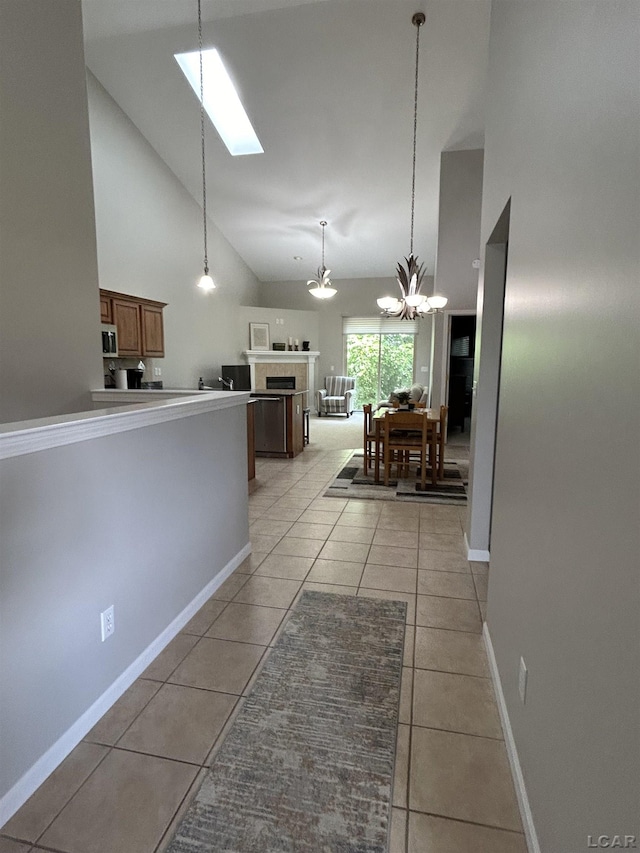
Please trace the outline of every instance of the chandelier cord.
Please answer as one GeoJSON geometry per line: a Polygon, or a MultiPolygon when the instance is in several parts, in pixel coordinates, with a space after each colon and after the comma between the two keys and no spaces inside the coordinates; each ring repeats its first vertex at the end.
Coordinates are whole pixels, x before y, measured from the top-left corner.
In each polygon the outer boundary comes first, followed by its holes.
{"type": "Polygon", "coordinates": [[[325,231],[326,221],[321,221],[322,230],[322,264],[321,271],[322,269],[321,275],[324,275],[325,267],[325,231]]]}
{"type": "Polygon", "coordinates": [[[204,274],[208,275],[207,221],[206,171],[205,160],[205,126],[204,101],[203,65],[201,0],[197,0],[198,14],[199,61],[200,79],[200,119],[201,141],[202,171],[203,224],[204,244],[204,274]]]}
{"type": "Polygon", "coordinates": [[[415,83],[414,94],[414,111],[413,134],[412,182],[411,203],[410,249],[410,254],[413,256],[414,229],[415,190],[416,178],[416,156],[417,134],[418,96],[419,47],[420,31],[423,22],[419,19],[414,21],[417,30],[416,39],[415,83]]]}

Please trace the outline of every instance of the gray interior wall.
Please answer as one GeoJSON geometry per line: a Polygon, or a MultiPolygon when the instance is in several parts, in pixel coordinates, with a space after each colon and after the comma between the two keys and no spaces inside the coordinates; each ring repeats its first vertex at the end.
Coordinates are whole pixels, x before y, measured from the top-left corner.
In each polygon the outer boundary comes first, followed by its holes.
{"type": "Polygon", "coordinates": [[[0,423],[72,412],[89,408],[88,390],[101,380],[102,370],[98,336],[99,316],[94,211],[80,2],[3,0],[0,8],[0,146],[2,153],[0,172],[0,423]]]}
{"type": "Polygon", "coordinates": [[[238,406],[0,461],[0,655],[0,720],[0,797],[40,758],[248,542],[246,434],[246,406],[238,406]],[[116,633],[101,643],[99,613],[114,604],[116,633]]]}
{"type": "MultiPolygon", "coordinates": [[[[203,228],[201,208],[91,73],[87,71],[95,195],[99,277],[100,287],[166,302],[164,311],[165,357],[152,363],[162,371],[164,387],[196,389],[199,376],[217,375],[220,364],[236,363],[238,346],[236,322],[239,305],[258,305],[259,284],[255,276],[209,218],[208,225],[209,267],[218,288],[207,295],[196,286],[203,271],[203,228]]],[[[194,160],[200,156],[199,150],[193,150],[194,160]]],[[[157,378],[148,372],[147,379],[157,378]]]]}
{"type": "MultiPolygon", "coordinates": [[[[472,267],[472,262],[480,256],[480,225],[481,221],[484,151],[480,149],[447,151],[441,154],[437,258],[435,276],[435,291],[448,298],[447,311],[476,309],[478,271],[472,267]]],[[[432,404],[438,406],[446,401],[447,390],[442,381],[443,367],[443,347],[446,330],[445,317],[435,317],[434,330],[434,348],[432,390],[432,404]]]]}
{"type": "MultiPolygon", "coordinates": [[[[267,323],[269,327],[270,341],[271,346],[274,342],[288,343],[288,338],[297,339],[302,350],[302,340],[309,340],[311,351],[318,351],[320,342],[319,337],[319,315],[306,305],[304,309],[255,307],[242,307],[238,312],[238,355],[249,348],[250,339],[249,323],[267,323]]],[[[264,283],[260,288],[261,294],[269,285],[264,283]]]]}
{"type": "MultiPolygon", "coordinates": [[[[380,311],[376,303],[377,298],[386,295],[399,295],[399,288],[395,278],[353,279],[333,280],[338,293],[329,300],[320,301],[309,295],[306,285],[306,279],[298,281],[263,283],[260,288],[260,304],[270,308],[294,308],[302,310],[315,309],[318,319],[319,347],[311,340],[311,349],[319,349],[321,353],[318,363],[317,374],[320,383],[327,374],[342,374],[346,369],[344,352],[343,317],[355,316],[360,317],[379,316],[380,311]]],[[[430,365],[432,317],[424,317],[419,324],[419,333],[416,337],[414,372],[415,381],[428,385],[430,365]]],[[[425,293],[432,293],[433,278],[427,275],[422,288],[425,293]]]]}
{"type": "MultiPolygon", "coordinates": [[[[470,560],[489,560],[496,429],[499,392],[503,313],[507,246],[505,242],[487,244],[485,248],[483,273],[479,280],[476,345],[476,358],[474,366],[474,380],[470,443],[470,465],[467,513],[464,525],[470,560]]],[[[504,217],[508,219],[508,210],[504,217]]]]}
{"type": "Polygon", "coordinates": [[[638,333],[640,262],[640,79],[639,74],[640,8],[634,0],[517,3],[493,0],[481,243],[485,244],[510,196],[512,201],[506,288],[503,360],[498,424],[488,609],[488,625],[542,852],[587,851],[587,835],[639,835],[640,620],[638,511],[640,506],[638,333]],[[518,662],[522,654],[529,670],[526,705],[518,697],[518,662]]]}

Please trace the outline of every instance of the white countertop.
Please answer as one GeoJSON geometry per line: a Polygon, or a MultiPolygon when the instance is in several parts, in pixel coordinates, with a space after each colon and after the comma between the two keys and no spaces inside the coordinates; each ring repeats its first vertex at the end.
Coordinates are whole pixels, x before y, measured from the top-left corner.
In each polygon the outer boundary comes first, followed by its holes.
{"type": "Polygon", "coordinates": [[[168,389],[154,392],[150,390],[138,391],[117,390],[107,391],[91,391],[92,398],[95,402],[116,400],[123,402],[121,406],[4,424],[0,425],[0,459],[11,457],[139,428],[152,424],[179,419],[202,413],[241,405],[245,406],[250,399],[249,392],[209,391],[172,391],[168,389]]]}
{"type": "Polygon", "coordinates": [[[230,393],[226,390],[220,391],[216,389],[207,389],[203,390],[195,389],[174,389],[170,388],[154,389],[128,389],[104,388],[91,390],[91,397],[94,402],[108,401],[112,401],[121,399],[130,401],[137,402],[139,397],[139,402],[147,402],[151,399],[163,399],[208,394],[223,394],[230,393]]]}

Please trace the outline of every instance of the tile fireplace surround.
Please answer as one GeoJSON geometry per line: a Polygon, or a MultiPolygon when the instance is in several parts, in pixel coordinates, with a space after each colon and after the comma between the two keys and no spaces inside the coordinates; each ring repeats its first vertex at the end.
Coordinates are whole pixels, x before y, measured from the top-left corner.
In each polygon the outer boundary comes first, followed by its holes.
{"type": "Polygon", "coordinates": [[[266,390],[266,377],[295,376],[297,389],[308,389],[309,393],[307,405],[310,405],[315,397],[316,379],[316,363],[320,353],[316,351],[260,351],[250,350],[242,353],[251,368],[251,386],[253,390],[266,390]]]}

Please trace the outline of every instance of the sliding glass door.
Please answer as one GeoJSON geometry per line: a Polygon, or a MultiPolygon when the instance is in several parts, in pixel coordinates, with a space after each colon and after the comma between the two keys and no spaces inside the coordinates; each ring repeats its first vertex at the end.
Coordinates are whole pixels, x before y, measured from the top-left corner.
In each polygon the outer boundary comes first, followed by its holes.
{"type": "MultiPolygon", "coordinates": [[[[406,333],[394,330],[364,331],[351,330],[355,324],[355,318],[345,318],[345,334],[347,375],[356,377],[355,408],[360,409],[366,403],[374,404],[388,397],[391,392],[399,388],[409,387],[413,384],[415,332],[412,327],[406,333]]],[[[369,322],[379,325],[385,321],[374,320],[369,322]]]]}

